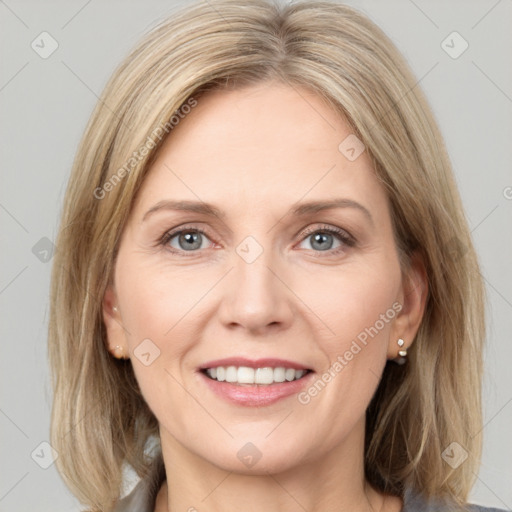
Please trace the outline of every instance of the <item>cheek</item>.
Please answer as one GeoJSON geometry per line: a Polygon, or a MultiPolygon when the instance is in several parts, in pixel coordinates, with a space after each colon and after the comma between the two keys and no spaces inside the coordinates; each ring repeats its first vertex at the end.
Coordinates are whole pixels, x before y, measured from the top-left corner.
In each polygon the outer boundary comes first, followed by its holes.
{"type": "Polygon", "coordinates": [[[335,298],[331,293],[316,302],[316,310],[330,329],[316,338],[316,343],[325,355],[325,363],[312,386],[299,396],[300,403],[314,407],[316,415],[340,425],[340,429],[335,437],[362,417],[376,389],[386,361],[390,329],[396,316],[396,311],[393,307],[397,294],[397,275],[391,268],[389,273],[376,272],[369,267],[366,272],[350,273],[346,272],[331,281],[331,286],[336,285],[335,298]]]}
{"type": "Polygon", "coordinates": [[[123,319],[129,332],[129,343],[132,350],[144,338],[153,338],[160,343],[165,339],[171,337],[187,323],[187,316],[199,302],[209,286],[204,279],[196,279],[190,272],[186,273],[179,270],[144,264],[144,261],[130,261],[125,265],[120,265],[118,291],[122,299],[123,319]]]}
{"type": "Polygon", "coordinates": [[[379,271],[380,266],[369,265],[364,268],[359,267],[333,274],[325,283],[330,293],[315,293],[310,296],[313,304],[312,309],[319,312],[319,316],[329,328],[326,339],[333,341],[328,343],[331,349],[340,348],[340,343],[344,345],[351,340],[359,338],[364,339],[364,334],[370,329],[376,338],[374,327],[383,335],[387,335],[396,313],[392,307],[398,294],[400,279],[398,269],[392,264],[384,270],[379,271]]]}
{"type": "Polygon", "coordinates": [[[143,261],[125,256],[118,263],[116,287],[122,311],[127,343],[136,377],[142,392],[150,408],[154,411],[160,396],[167,396],[169,401],[174,397],[168,392],[176,383],[173,376],[180,380],[180,364],[194,343],[194,307],[207,288],[203,280],[195,285],[178,273],[145,265],[143,261]]]}
{"type": "Polygon", "coordinates": [[[119,282],[118,291],[123,298],[122,307],[124,323],[128,332],[126,338],[136,379],[146,403],[160,422],[170,411],[181,410],[188,399],[179,383],[182,379],[181,365],[194,343],[193,323],[187,314],[198,300],[197,295],[190,287],[182,286],[181,280],[173,274],[146,269],[141,265],[130,268],[125,267],[125,279],[119,282]]]}
{"type": "Polygon", "coordinates": [[[310,400],[316,402],[315,407],[322,409],[328,405],[332,409],[323,411],[325,415],[332,414],[342,423],[347,420],[347,414],[353,418],[363,414],[378,384],[380,376],[386,363],[390,332],[397,313],[393,306],[396,302],[400,283],[400,268],[397,260],[382,257],[350,269],[346,268],[341,272],[336,272],[329,281],[329,288],[332,292],[320,297],[313,308],[330,328],[317,338],[317,343],[324,353],[326,362],[319,376],[320,382],[315,386],[320,390],[324,400],[316,398],[316,390],[311,388],[303,398],[305,404],[310,400]]]}

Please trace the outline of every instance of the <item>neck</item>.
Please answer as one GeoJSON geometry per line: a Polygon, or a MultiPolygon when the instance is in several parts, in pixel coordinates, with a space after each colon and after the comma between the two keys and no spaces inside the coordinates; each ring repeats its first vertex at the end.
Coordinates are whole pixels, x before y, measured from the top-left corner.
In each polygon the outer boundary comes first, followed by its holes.
{"type": "Polygon", "coordinates": [[[259,463],[251,470],[251,474],[242,474],[228,468],[222,468],[189,451],[165,430],[161,428],[161,440],[167,480],[158,494],[155,512],[171,512],[180,511],[237,512],[241,510],[264,510],[268,512],[295,512],[302,509],[313,512],[399,512],[402,507],[401,499],[379,493],[366,482],[364,475],[364,429],[353,429],[350,436],[327,452],[314,457],[305,458],[300,465],[276,469],[259,463]]]}

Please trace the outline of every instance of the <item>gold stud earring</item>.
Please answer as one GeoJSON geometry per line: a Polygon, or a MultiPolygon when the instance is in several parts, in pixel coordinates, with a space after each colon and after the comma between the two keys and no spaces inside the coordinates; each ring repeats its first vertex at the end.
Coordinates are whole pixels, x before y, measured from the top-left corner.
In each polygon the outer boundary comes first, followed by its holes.
{"type": "Polygon", "coordinates": [[[116,345],[114,349],[114,357],[116,357],[118,359],[125,359],[124,355],[124,351],[122,347],[118,345],[116,345]]]}

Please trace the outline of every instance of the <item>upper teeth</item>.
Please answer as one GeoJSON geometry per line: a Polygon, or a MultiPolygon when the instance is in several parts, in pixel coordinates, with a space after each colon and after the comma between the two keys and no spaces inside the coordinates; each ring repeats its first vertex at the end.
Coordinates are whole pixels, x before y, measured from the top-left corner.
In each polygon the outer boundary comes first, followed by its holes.
{"type": "Polygon", "coordinates": [[[227,367],[208,368],[206,372],[211,378],[216,380],[242,384],[271,384],[275,382],[293,381],[302,377],[306,372],[306,370],[297,370],[289,368],[279,367],[274,368],[268,367],[254,369],[249,367],[240,367],[231,366],[227,367]]]}

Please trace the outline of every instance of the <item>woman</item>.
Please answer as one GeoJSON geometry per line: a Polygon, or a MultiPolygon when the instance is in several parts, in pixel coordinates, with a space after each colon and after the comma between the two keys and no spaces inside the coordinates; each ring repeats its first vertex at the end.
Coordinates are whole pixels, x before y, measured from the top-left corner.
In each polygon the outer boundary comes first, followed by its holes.
{"type": "Polygon", "coordinates": [[[115,72],[93,114],[77,155],[66,196],[53,272],[49,344],[55,394],[52,416],[52,443],[60,455],[56,463],[69,488],[93,511],[261,510],[360,511],[475,510],[466,505],[481,453],[481,355],[484,337],[483,289],[476,256],[441,137],[429,108],[404,60],[383,32],[357,11],[337,3],[305,1],[281,7],[262,0],[241,4],[231,0],[195,4],[173,15],[149,34],[115,72]],[[124,467],[132,467],[142,480],[128,496],[120,498],[124,467]],[[152,455],[146,450],[153,439],[158,442],[152,455]]]}

